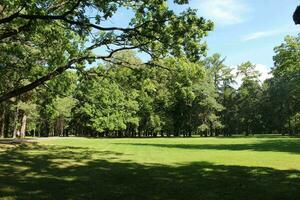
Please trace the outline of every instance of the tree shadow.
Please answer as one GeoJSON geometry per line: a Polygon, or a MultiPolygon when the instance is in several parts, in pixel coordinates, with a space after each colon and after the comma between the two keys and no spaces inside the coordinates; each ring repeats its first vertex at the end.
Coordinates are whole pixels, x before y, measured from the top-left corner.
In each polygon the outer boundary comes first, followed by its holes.
{"type": "Polygon", "coordinates": [[[142,146],[140,147],[147,146],[163,148],[176,148],[180,149],[201,150],[222,150],[241,151],[243,150],[262,151],[285,152],[290,153],[296,154],[300,154],[300,139],[296,139],[287,140],[283,140],[277,139],[279,140],[273,140],[261,141],[256,143],[242,144],[187,144],[182,144],[150,143],[113,143],[116,144],[121,145],[125,145],[142,146]]]}
{"type": "Polygon", "coordinates": [[[25,138],[21,139],[17,138],[1,138],[0,141],[0,145],[14,145],[24,143],[33,143],[35,142],[31,139],[25,138]]]}
{"type": "Polygon", "coordinates": [[[109,200],[120,199],[138,200],[143,199],[148,200],[171,200],[198,199],[213,200],[217,199],[230,200],[250,199],[277,200],[297,200],[300,195],[300,171],[294,170],[277,170],[270,168],[216,165],[206,162],[198,162],[175,166],[151,164],[145,165],[119,159],[123,154],[110,151],[97,151],[87,148],[29,145],[23,145],[5,152],[0,152],[0,198],[21,199],[98,199],[105,199],[109,200]],[[93,159],[94,154],[100,155],[97,160],[93,159]]]}

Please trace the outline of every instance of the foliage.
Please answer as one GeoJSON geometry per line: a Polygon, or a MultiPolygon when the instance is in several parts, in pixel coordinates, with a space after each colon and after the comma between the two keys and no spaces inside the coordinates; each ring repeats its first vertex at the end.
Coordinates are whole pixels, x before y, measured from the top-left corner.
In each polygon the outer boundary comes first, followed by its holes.
{"type": "MultiPolygon", "coordinates": [[[[2,53],[1,62],[1,69],[8,77],[11,73],[15,76],[9,87],[0,87],[0,101],[5,101],[34,89],[71,68],[81,73],[86,63],[92,63],[98,60],[113,62],[110,58],[116,53],[123,50],[136,49],[148,54],[154,59],[169,55],[176,56],[186,55],[191,60],[196,61],[205,53],[206,45],[200,41],[212,29],[213,23],[197,16],[196,10],[189,8],[178,14],[169,8],[166,0],[126,0],[122,1],[108,0],[103,1],[85,0],[54,0],[49,1],[39,0],[26,1],[18,0],[16,1],[4,1],[0,8],[0,49],[2,53]],[[123,9],[131,10],[133,14],[122,27],[112,26],[115,17],[123,9]],[[26,79],[31,83],[19,85],[20,79],[26,79]],[[105,52],[96,54],[101,47],[105,52]]],[[[181,1],[175,0],[174,4],[185,4],[189,1],[181,1]]]]}

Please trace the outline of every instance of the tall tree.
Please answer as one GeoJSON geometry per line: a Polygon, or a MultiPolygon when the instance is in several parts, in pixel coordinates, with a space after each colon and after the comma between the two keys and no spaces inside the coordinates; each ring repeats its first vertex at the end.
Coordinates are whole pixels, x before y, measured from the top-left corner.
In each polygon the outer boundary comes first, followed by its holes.
{"type": "Polygon", "coordinates": [[[289,133],[292,133],[292,119],[300,110],[299,104],[300,90],[300,68],[299,70],[300,62],[300,36],[295,37],[287,36],[282,44],[276,47],[275,48],[275,52],[274,61],[275,65],[272,71],[274,77],[272,80],[272,84],[269,91],[273,91],[273,97],[271,103],[277,105],[278,111],[277,116],[280,116],[281,120],[281,123],[279,123],[283,128],[285,123],[289,133]]]}
{"type": "Polygon", "coordinates": [[[223,107],[222,111],[219,113],[223,128],[224,134],[230,135],[233,131],[231,126],[235,123],[231,120],[233,120],[234,106],[235,102],[234,102],[233,98],[235,91],[232,85],[235,84],[233,69],[224,64],[225,58],[222,59],[220,54],[213,54],[212,56],[205,59],[205,64],[208,69],[208,74],[213,81],[214,87],[217,93],[216,99],[218,103],[222,105],[223,107]]]}
{"type": "Polygon", "coordinates": [[[254,134],[254,132],[259,132],[261,127],[261,115],[259,109],[259,104],[262,93],[261,87],[259,83],[259,78],[260,74],[255,68],[257,67],[249,61],[238,66],[238,73],[242,78],[242,84],[239,88],[237,97],[238,109],[238,117],[240,121],[240,126],[239,130],[243,132],[247,135],[250,134],[254,134]]]}

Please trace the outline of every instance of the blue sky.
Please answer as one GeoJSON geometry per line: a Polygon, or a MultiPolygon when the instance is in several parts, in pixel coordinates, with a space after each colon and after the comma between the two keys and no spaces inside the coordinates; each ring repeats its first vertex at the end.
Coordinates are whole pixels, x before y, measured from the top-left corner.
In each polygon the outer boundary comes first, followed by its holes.
{"type": "Polygon", "coordinates": [[[300,27],[293,24],[292,17],[294,11],[296,7],[300,2],[299,0],[191,0],[191,7],[199,9],[199,15],[211,19],[215,22],[215,30],[209,34],[207,41],[210,53],[218,52],[222,55],[227,57],[226,63],[229,65],[237,65],[248,60],[254,63],[264,65],[271,68],[273,64],[272,58],[274,54],[273,48],[282,43],[285,36],[288,35],[297,35],[300,31],[300,27]]]}
{"type": "MultiPolygon", "coordinates": [[[[171,8],[177,12],[179,12],[189,7],[198,9],[198,15],[212,20],[215,24],[215,28],[205,40],[208,44],[208,54],[219,53],[226,58],[225,64],[234,67],[246,61],[250,61],[257,65],[257,69],[262,73],[262,80],[268,77],[268,72],[273,65],[274,47],[279,45],[283,42],[285,35],[297,35],[300,31],[300,26],[295,26],[292,19],[293,13],[296,7],[300,4],[300,0],[190,0],[190,5],[180,6],[176,6],[169,0],[171,8]]],[[[110,20],[109,24],[121,26],[132,16],[132,12],[122,9],[110,20]]]]}

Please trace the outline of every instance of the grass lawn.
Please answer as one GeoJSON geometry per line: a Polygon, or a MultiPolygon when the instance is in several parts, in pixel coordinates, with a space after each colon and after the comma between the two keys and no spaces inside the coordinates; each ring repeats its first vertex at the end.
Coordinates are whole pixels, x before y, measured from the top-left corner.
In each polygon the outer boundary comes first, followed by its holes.
{"type": "Polygon", "coordinates": [[[141,200],[171,200],[180,199],[191,200],[195,199],[204,200],[286,200],[300,200],[300,138],[273,136],[271,137],[259,137],[209,138],[166,138],[144,139],[98,139],[76,138],[59,138],[39,139],[36,144],[23,144],[14,146],[6,144],[0,144],[0,199],[74,199],[141,200]]]}

